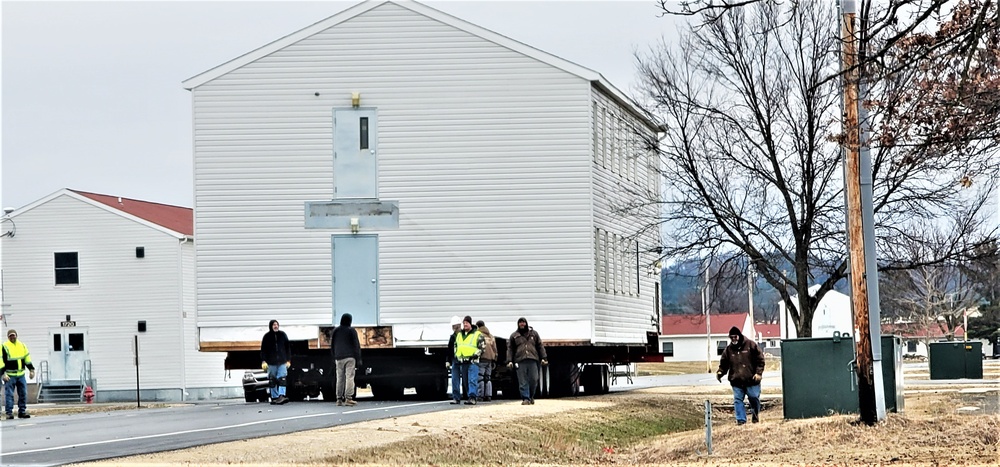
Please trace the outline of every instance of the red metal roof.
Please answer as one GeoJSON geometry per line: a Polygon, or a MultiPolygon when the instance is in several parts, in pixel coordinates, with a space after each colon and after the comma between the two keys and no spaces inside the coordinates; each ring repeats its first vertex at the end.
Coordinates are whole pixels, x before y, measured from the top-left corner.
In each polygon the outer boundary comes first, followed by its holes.
{"type": "Polygon", "coordinates": [[[754,328],[758,334],[760,334],[764,338],[780,338],[780,325],[776,323],[770,324],[759,323],[755,324],[754,328]]]}
{"type": "MultiPolygon", "coordinates": [[[[700,314],[693,315],[669,315],[663,316],[661,324],[661,335],[694,335],[699,334],[704,335],[706,331],[705,315],[700,314]]],[[[716,334],[727,335],[730,329],[734,326],[742,330],[748,315],[747,313],[737,313],[733,314],[711,314],[711,334],[716,334]]]]}
{"type": "Polygon", "coordinates": [[[111,207],[174,231],[189,236],[193,236],[193,209],[114,196],[85,192],[74,190],[69,190],[78,194],[111,207]]]}
{"type": "MultiPolygon", "coordinates": [[[[895,335],[906,338],[943,338],[947,336],[938,324],[926,325],[922,325],[914,323],[901,323],[899,324],[883,324],[881,325],[883,335],[895,335]]],[[[954,336],[963,336],[965,332],[963,326],[959,325],[954,329],[954,336]]]]}

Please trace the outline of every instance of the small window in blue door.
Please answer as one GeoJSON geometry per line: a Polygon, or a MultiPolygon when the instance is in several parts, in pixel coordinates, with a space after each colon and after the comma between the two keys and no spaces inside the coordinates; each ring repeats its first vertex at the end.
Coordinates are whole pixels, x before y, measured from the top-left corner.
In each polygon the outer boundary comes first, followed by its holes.
{"type": "Polygon", "coordinates": [[[360,129],[360,149],[369,149],[369,121],[368,117],[361,117],[359,125],[360,129]]]}
{"type": "Polygon", "coordinates": [[[375,108],[343,108],[334,110],[333,146],[334,166],[333,177],[334,197],[340,199],[351,198],[378,199],[377,178],[377,161],[378,151],[377,114],[375,108]]]}

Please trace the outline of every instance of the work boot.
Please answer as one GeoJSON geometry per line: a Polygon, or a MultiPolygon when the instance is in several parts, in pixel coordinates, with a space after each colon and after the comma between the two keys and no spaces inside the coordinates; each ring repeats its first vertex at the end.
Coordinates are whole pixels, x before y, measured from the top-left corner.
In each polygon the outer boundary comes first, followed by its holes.
{"type": "Polygon", "coordinates": [[[289,400],[286,395],[279,395],[275,402],[278,405],[282,405],[288,402],[289,400]]]}
{"type": "Polygon", "coordinates": [[[336,403],[337,406],[344,406],[344,401],[339,399],[338,399],[336,403]]]}
{"type": "Polygon", "coordinates": [[[752,423],[758,423],[759,421],[759,417],[757,412],[753,412],[752,414],[752,418],[751,419],[752,423]]]}
{"type": "Polygon", "coordinates": [[[456,399],[453,399],[450,403],[451,405],[455,405],[460,404],[460,401],[456,399]]]}
{"type": "Polygon", "coordinates": [[[529,403],[530,405],[534,405],[535,403],[534,399],[532,398],[533,399],[529,399],[529,403]]]}
{"type": "Polygon", "coordinates": [[[476,405],[477,401],[475,398],[470,398],[464,402],[467,405],[476,405]]]}
{"type": "Polygon", "coordinates": [[[277,402],[278,398],[271,398],[270,401],[270,405],[277,405],[277,402]]]}
{"type": "Polygon", "coordinates": [[[20,412],[19,414],[18,412],[18,418],[30,418],[30,415],[24,412],[20,412]]]}
{"type": "Polygon", "coordinates": [[[7,413],[5,417],[8,420],[13,420],[15,418],[13,414],[11,413],[7,413]]]}
{"type": "Polygon", "coordinates": [[[737,423],[737,425],[745,425],[746,421],[744,420],[738,420],[737,423]]]}
{"type": "Polygon", "coordinates": [[[353,406],[357,405],[357,402],[355,400],[351,399],[347,399],[346,401],[345,399],[345,406],[353,406]]]}
{"type": "Polygon", "coordinates": [[[491,402],[491,397],[488,396],[481,399],[485,402],[491,402]]]}
{"type": "Polygon", "coordinates": [[[528,400],[526,399],[522,401],[521,405],[529,405],[532,403],[528,400]]]}

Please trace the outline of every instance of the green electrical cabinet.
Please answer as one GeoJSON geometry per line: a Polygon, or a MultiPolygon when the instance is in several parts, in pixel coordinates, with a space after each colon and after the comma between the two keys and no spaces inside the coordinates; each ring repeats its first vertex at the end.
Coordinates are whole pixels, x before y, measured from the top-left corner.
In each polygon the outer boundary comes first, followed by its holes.
{"type": "Polygon", "coordinates": [[[831,338],[807,338],[783,340],[781,344],[782,361],[783,407],[784,419],[794,419],[826,416],[831,413],[858,413],[858,396],[851,365],[855,352],[852,338],[831,337],[831,338]]]}
{"type": "Polygon", "coordinates": [[[881,338],[881,344],[883,379],[886,412],[891,412],[902,413],[904,408],[903,386],[902,341],[901,337],[890,335],[883,335],[881,338]]]}
{"type": "Polygon", "coordinates": [[[983,375],[982,354],[982,342],[976,341],[947,341],[943,342],[936,342],[929,344],[929,359],[930,379],[982,379],[983,375]]]}
{"type": "MultiPolygon", "coordinates": [[[[785,419],[820,417],[835,413],[859,413],[859,396],[852,363],[856,352],[853,338],[836,336],[831,338],[810,338],[783,340],[781,344],[782,354],[783,410],[785,419]]],[[[903,412],[902,340],[895,336],[881,336],[882,356],[881,362],[886,412],[903,412]]]]}

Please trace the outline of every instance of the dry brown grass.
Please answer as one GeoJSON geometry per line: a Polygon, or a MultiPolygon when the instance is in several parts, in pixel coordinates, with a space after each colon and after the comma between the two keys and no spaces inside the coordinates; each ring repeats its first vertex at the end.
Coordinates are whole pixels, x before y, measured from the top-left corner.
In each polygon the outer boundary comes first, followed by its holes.
{"type": "MultiPolygon", "coordinates": [[[[710,370],[706,361],[701,361],[697,362],[645,362],[636,364],[637,376],[675,375],[686,374],[711,374],[715,372],[718,366],[718,361],[713,361],[710,370]]],[[[781,359],[769,357],[766,362],[766,371],[775,371],[780,370],[781,359]]]]}
{"type": "Polygon", "coordinates": [[[424,436],[372,449],[358,449],[325,459],[332,464],[378,464],[461,465],[486,464],[515,465],[529,463],[554,464],[627,464],[772,465],[995,465],[1000,462],[1000,419],[996,416],[957,415],[955,393],[946,393],[911,396],[912,414],[892,414],[872,428],[857,422],[857,416],[845,415],[803,420],[782,420],[780,401],[770,400],[760,424],[737,426],[733,420],[731,405],[723,398],[711,397],[714,408],[713,455],[707,455],[702,409],[703,400],[649,391],[607,398],[615,405],[559,413],[543,419],[525,419],[509,425],[493,425],[474,430],[459,430],[443,435],[424,436]]]}
{"type": "Polygon", "coordinates": [[[713,454],[708,457],[703,432],[692,432],[649,440],[622,453],[619,462],[630,464],[661,463],[719,463],[728,465],[996,465],[1000,460],[998,456],[1000,422],[996,416],[967,416],[950,414],[934,419],[914,420],[900,414],[891,414],[873,427],[857,423],[857,417],[846,415],[813,419],[782,421],[765,421],[761,424],[739,427],[732,424],[724,425],[713,432],[713,454]]]}

